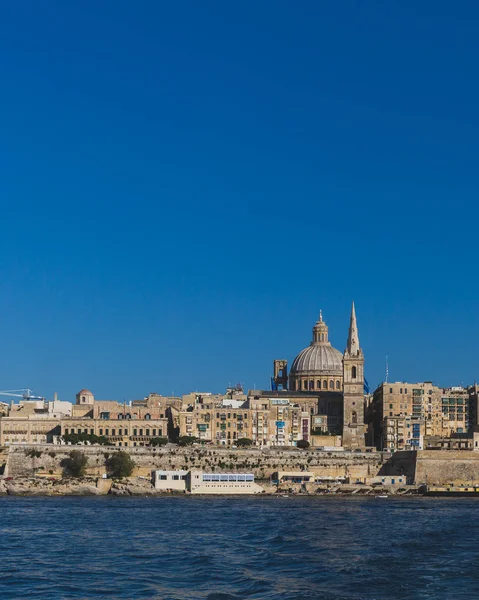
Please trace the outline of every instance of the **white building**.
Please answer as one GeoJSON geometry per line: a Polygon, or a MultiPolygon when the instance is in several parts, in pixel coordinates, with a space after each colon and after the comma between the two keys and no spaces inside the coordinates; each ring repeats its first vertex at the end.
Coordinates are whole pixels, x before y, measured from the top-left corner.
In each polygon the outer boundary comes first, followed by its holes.
{"type": "Polygon", "coordinates": [[[239,473],[205,473],[199,470],[191,471],[168,471],[158,470],[153,472],[153,477],[155,489],[167,491],[181,491],[196,494],[252,494],[261,493],[264,491],[262,487],[255,483],[253,474],[239,473]]]}

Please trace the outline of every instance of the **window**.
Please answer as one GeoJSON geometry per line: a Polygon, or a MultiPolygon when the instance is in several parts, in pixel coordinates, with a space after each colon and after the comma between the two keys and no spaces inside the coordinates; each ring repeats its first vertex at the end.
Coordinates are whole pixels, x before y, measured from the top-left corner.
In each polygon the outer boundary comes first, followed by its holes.
{"type": "Polygon", "coordinates": [[[149,436],[150,434],[150,430],[148,427],[146,430],[146,436],[149,436]]]}
{"type": "Polygon", "coordinates": [[[303,384],[303,389],[306,390],[307,390],[308,383],[306,382],[308,381],[304,381],[303,384]]]}
{"type": "Polygon", "coordinates": [[[143,430],[144,429],[140,428],[139,433],[140,436],[144,435],[143,434],[143,430]]]}
{"type": "Polygon", "coordinates": [[[399,393],[402,394],[403,393],[403,389],[401,387],[399,393]]]}
{"type": "Polygon", "coordinates": [[[146,414],[145,416],[145,420],[151,420],[151,416],[150,414],[146,414]]]}
{"type": "Polygon", "coordinates": [[[160,475],[160,480],[167,480],[167,476],[165,475],[160,475]]]}
{"type": "Polygon", "coordinates": [[[310,390],[314,390],[314,381],[312,380],[310,380],[309,384],[309,388],[310,390]]]}
{"type": "Polygon", "coordinates": [[[116,434],[116,430],[114,429],[112,429],[112,436],[115,436],[116,434]]]}
{"type": "Polygon", "coordinates": [[[152,431],[154,437],[155,435],[156,437],[156,429],[153,429],[153,433],[152,431]]]}
{"type": "Polygon", "coordinates": [[[102,436],[103,434],[103,430],[101,427],[99,430],[99,435],[102,436]]]}
{"type": "Polygon", "coordinates": [[[351,373],[352,379],[356,379],[357,375],[357,370],[356,366],[353,366],[352,369],[351,373]]]}
{"type": "Polygon", "coordinates": [[[317,380],[316,385],[317,389],[321,389],[321,381],[319,380],[317,380]]]}
{"type": "Polygon", "coordinates": [[[323,389],[327,390],[327,380],[323,380],[323,389]]]}
{"type": "Polygon", "coordinates": [[[394,393],[393,392],[393,388],[390,388],[389,391],[390,394],[394,393]]]}
{"type": "Polygon", "coordinates": [[[133,431],[133,435],[136,436],[137,436],[137,428],[134,428],[133,431]]]}
{"type": "Polygon", "coordinates": [[[334,390],[334,381],[332,380],[330,380],[330,389],[333,390],[334,390]]]}

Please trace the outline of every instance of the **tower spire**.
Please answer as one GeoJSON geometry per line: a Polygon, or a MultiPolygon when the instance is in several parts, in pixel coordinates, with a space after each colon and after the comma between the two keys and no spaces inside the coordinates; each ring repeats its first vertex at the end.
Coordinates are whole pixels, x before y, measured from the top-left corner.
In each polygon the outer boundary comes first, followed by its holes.
{"type": "Polygon", "coordinates": [[[347,346],[347,350],[351,356],[358,355],[360,351],[358,331],[357,324],[354,300],[352,306],[348,339],[347,346]]]}

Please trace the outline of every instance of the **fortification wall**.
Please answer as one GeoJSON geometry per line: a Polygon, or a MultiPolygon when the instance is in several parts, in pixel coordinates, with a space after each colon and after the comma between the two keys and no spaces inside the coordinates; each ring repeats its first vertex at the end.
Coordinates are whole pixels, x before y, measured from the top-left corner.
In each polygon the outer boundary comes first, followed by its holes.
{"type": "Polygon", "coordinates": [[[458,485],[463,484],[479,483],[479,453],[470,451],[434,450],[417,451],[415,482],[417,484],[440,485],[451,483],[458,485]]]}
{"type": "MultiPolygon", "coordinates": [[[[352,481],[361,480],[377,475],[385,461],[382,453],[326,452],[314,450],[249,449],[245,450],[208,447],[191,447],[183,448],[175,446],[157,449],[140,447],[124,448],[132,457],[136,465],[134,475],[149,476],[152,469],[186,469],[197,468],[208,471],[219,472],[237,471],[244,472],[252,472],[257,479],[268,478],[275,471],[309,470],[322,477],[346,477],[352,481]]],[[[41,445],[10,445],[5,475],[13,477],[22,476],[30,476],[34,473],[57,476],[61,475],[61,460],[67,457],[72,450],[81,450],[88,458],[87,474],[92,475],[102,475],[105,471],[105,458],[120,449],[112,447],[41,445]],[[28,454],[32,449],[42,453],[39,457],[32,457],[28,454]]]]}
{"type": "Polygon", "coordinates": [[[432,485],[443,485],[453,483],[457,485],[479,483],[479,453],[468,451],[438,450],[424,450],[420,451],[407,451],[397,452],[382,466],[380,474],[391,475],[406,475],[408,482],[415,485],[427,484],[432,485]]]}

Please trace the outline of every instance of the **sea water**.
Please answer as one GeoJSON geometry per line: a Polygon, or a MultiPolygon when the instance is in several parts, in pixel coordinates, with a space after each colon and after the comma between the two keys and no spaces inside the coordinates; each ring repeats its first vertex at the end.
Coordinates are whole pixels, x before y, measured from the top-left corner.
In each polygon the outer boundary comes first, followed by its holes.
{"type": "Polygon", "coordinates": [[[85,497],[0,497],[0,598],[71,599],[97,598],[182,600],[187,599],[229,600],[237,599],[332,600],[446,599],[479,598],[479,502],[474,499],[393,498],[255,497],[180,497],[145,498],[85,497]]]}

